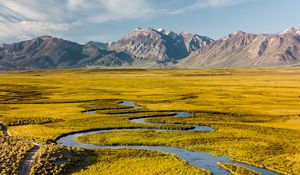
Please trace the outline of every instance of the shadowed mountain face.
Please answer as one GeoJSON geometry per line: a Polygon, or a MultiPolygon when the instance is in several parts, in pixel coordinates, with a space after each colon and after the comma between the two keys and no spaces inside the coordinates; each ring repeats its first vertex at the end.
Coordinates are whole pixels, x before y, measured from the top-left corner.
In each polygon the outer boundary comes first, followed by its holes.
{"type": "Polygon", "coordinates": [[[73,42],[60,39],[48,36],[43,36],[30,40],[12,44],[3,44],[0,48],[0,69],[5,70],[28,69],[41,69],[64,68],[84,67],[89,66],[120,66],[124,64],[130,64],[132,61],[129,55],[125,53],[120,53],[113,51],[102,50],[95,46],[90,44],[82,45],[73,42]]]}
{"type": "Polygon", "coordinates": [[[48,36],[40,37],[30,40],[12,44],[4,44],[0,45],[0,70],[43,69],[66,68],[103,67],[123,67],[162,68],[178,67],[185,68],[201,68],[206,67],[211,68],[250,67],[271,67],[294,66],[300,66],[300,30],[293,28],[289,29],[277,34],[271,35],[267,34],[259,35],[241,32],[237,32],[229,35],[219,40],[215,41],[207,37],[186,33],[165,32],[163,29],[156,30],[152,29],[142,29],[138,28],[118,41],[110,44],[98,42],[89,42],[84,45],[48,36]]]}
{"type": "Polygon", "coordinates": [[[195,52],[178,64],[184,67],[212,67],[216,68],[233,67],[272,67],[296,65],[300,64],[300,42],[299,38],[300,34],[299,30],[292,28],[281,33],[274,35],[258,35],[241,32],[237,32],[229,35],[226,37],[216,41],[211,45],[195,52]]]}
{"type": "Polygon", "coordinates": [[[106,50],[108,49],[109,45],[108,43],[99,42],[95,41],[90,41],[86,44],[94,47],[95,47],[99,49],[106,50]]]}
{"type": "Polygon", "coordinates": [[[55,68],[66,67],[74,65],[78,61],[84,57],[84,55],[82,52],[82,46],[76,43],[70,42],[63,40],[46,36],[35,38],[35,39],[7,45],[3,45],[1,49],[0,54],[2,58],[0,61],[2,66],[8,66],[8,68],[16,69],[29,68],[27,69],[36,68],[55,68]]]}

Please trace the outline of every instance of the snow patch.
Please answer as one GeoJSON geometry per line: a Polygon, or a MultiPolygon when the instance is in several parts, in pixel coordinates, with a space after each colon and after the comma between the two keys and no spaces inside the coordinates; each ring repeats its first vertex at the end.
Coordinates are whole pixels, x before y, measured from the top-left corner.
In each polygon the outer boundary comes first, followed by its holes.
{"type": "Polygon", "coordinates": [[[286,29],[283,31],[278,34],[280,35],[293,34],[300,35],[300,29],[297,29],[293,27],[292,28],[286,29]]]}
{"type": "Polygon", "coordinates": [[[279,33],[279,35],[283,35],[290,32],[291,29],[287,29],[283,30],[283,31],[279,33]]]}
{"type": "Polygon", "coordinates": [[[230,35],[226,35],[228,36],[223,37],[221,40],[225,41],[229,39],[230,37],[230,35]]]}
{"type": "Polygon", "coordinates": [[[167,32],[162,28],[158,28],[157,31],[163,33],[167,32]]]}

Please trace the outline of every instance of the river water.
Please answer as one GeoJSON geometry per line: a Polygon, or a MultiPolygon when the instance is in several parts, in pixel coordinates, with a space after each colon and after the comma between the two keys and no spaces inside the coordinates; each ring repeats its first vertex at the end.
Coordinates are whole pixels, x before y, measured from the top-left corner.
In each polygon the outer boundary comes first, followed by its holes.
{"type": "MultiPolygon", "coordinates": [[[[115,146],[100,146],[98,145],[81,143],[76,141],[76,137],[84,136],[94,134],[109,132],[133,131],[150,130],[169,132],[211,132],[215,129],[207,126],[195,125],[183,125],[186,126],[192,126],[192,129],[183,131],[184,130],[170,130],[148,129],[120,129],[106,130],[88,131],[71,134],[65,136],[58,139],[57,143],[64,146],[71,146],[88,149],[120,149],[124,148],[135,149],[151,150],[174,154],[196,167],[201,168],[208,170],[215,175],[229,175],[231,174],[216,164],[219,162],[233,163],[266,175],[277,175],[278,173],[273,172],[269,170],[238,162],[234,161],[222,156],[214,156],[205,152],[192,151],[180,148],[175,147],[163,146],[129,146],[125,145],[115,146]]],[[[134,102],[126,100],[118,104],[127,107],[131,107],[131,109],[138,109],[143,107],[137,106],[134,102]]],[[[139,118],[130,120],[131,122],[148,125],[152,125],[154,124],[145,121],[146,118],[139,118]]],[[[192,113],[179,111],[172,117],[192,117],[193,115],[192,113]]],[[[90,110],[84,112],[87,114],[92,114],[97,111],[90,110]]],[[[146,119],[152,119],[149,117],[146,119]]]]}

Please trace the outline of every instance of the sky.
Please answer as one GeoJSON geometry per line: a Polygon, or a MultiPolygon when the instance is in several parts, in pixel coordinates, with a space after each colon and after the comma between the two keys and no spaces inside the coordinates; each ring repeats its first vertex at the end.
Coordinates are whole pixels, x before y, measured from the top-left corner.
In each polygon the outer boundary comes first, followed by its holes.
{"type": "Polygon", "coordinates": [[[25,40],[44,35],[49,35],[81,43],[87,42],[91,40],[105,42],[116,41],[137,27],[158,29],[163,28],[167,31],[183,32],[182,31],[208,36],[214,39],[218,39],[237,31],[243,31],[251,33],[277,33],[285,29],[293,27],[300,28],[300,0],[25,0],[0,0],[0,43],[10,43],[25,40]]]}

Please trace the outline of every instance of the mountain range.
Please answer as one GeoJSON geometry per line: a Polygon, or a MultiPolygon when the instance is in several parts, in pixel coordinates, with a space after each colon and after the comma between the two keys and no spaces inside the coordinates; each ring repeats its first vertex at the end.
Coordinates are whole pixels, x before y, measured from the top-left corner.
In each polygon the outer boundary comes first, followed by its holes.
{"type": "Polygon", "coordinates": [[[300,30],[294,29],[296,28],[292,28],[278,34],[263,34],[259,35],[242,32],[238,32],[228,35],[228,36],[216,41],[204,49],[200,49],[190,55],[179,63],[179,66],[188,67],[211,67],[215,68],[234,67],[272,67],[293,66],[297,66],[300,62],[300,30]]]}
{"type": "Polygon", "coordinates": [[[34,39],[11,44],[0,44],[0,70],[48,69],[67,68],[102,67],[130,67],[153,68],[220,68],[243,67],[271,67],[294,66],[300,65],[300,29],[291,28],[277,34],[254,34],[242,32],[237,32],[215,41],[208,37],[184,32],[178,33],[172,32],[167,32],[163,29],[156,29],[149,28],[145,29],[137,28],[116,42],[106,43],[91,41],[85,44],[81,44],[49,36],[38,37],[34,39]]]}

